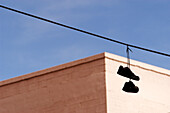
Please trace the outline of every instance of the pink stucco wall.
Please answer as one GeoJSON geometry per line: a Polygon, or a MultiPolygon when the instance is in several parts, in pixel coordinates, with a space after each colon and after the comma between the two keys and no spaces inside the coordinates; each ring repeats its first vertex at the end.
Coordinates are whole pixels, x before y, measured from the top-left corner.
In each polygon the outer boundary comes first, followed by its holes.
{"type": "Polygon", "coordinates": [[[170,83],[170,71],[143,63],[132,60],[131,61],[131,69],[134,73],[140,77],[140,81],[134,81],[133,79],[134,84],[139,87],[139,91],[137,94],[127,93],[121,90],[125,82],[129,81],[128,79],[117,74],[117,71],[120,65],[121,65],[125,67],[128,65],[126,63],[127,59],[119,56],[107,53],[106,54],[107,58],[105,59],[106,69],[106,75],[107,103],[107,113],[169,113],[170,111],[170,87],[169,89],[170,83]]]}

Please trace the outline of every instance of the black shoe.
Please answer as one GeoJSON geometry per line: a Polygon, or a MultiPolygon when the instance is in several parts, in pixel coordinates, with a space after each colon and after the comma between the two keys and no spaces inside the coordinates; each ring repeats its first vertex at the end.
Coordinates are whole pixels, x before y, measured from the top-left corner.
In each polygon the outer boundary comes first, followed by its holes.
{"type": "Polygon", "coordinates": [[[122,89],[123,91],[131,93],[136,93],[140,90],[139,89],[138,87],[134,85],[132,81],[127,82],[125,83],[123,88],[122,89]]]}
{"type": "Polygon", "coordinates": [[[140,80],[139,76],[137,76],[127,67],[123,68],[123,66],[120,66],[117,73],[118,74],[131,79],[139,81],[140,80]]]}

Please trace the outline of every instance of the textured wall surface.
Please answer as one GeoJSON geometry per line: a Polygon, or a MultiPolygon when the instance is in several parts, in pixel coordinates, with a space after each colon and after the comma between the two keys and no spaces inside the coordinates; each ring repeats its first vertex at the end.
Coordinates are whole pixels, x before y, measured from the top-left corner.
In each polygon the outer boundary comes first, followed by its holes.
{"type": "Polygon", "coordinates": [[[129,81],[129,79],[121,76],[117,74],[118,69],[120,65],[121,65],[125,67],[128,65],[126,63],[127,59],[122,57],[107,53],[106,54],[107,57],[105,61],[106,63],[106,79],[107,99],[107,113],[170,113],[170,71],[143,63],[131,60],[131,67],[130,67],[133,72],[140,77],[140,81],[133,81],[134,84],[139,87],[139,92],[135,94],[123,92],[122,89],[124,85],[124,83],[129,81]]]}
{"type": "Polygon", "coordinates": [[[105,81],[104,70],[104,57],[102,58],[100,54],[100,58],[96,58],[99,56],[84,59],[66,64],[48,69],[38,72],[26,75],[1,82],[0,91],[0,113],[106,113],[105,81]]]}
{"type": "Polygon", "coordinates": [[[139,88],[139,92],[136,94],[128,93],[121,91],[124,84],[128,79],[119,75],[117,75],[117,71],[120,65],[126,66],[126,58],[115,55],[108,53],[103,53],[97,55],[54,67],[43,70],[25,75],[3,81],[0,82],[0,113],[169,113],[170,111],[170,71],[160,68],[139,62],[131,60],[131,69],[136,75],[140,76],[140,81],[133,81],[139,88]]]}

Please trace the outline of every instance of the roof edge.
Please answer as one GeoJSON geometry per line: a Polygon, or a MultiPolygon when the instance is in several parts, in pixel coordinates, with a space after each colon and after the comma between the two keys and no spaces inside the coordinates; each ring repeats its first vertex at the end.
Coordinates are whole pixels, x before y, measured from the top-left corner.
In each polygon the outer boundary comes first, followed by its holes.
{"type": "MultiPolygon", "coordinates": [[[[134,60],[131,59],[130,65],[136,67],[149,71],[150,71],[164,75],[169,76],[170,78],[170,70],[169,70],[155,66],[141,62],[134,60]],[[158,70],[160,71],[157,71],[158,70]]],[[[127,58],[116,55],[106,52],[104,53],[106,58],[109,59],[119,62],[125,64],[127,64],[127,58]]]]}
{"type": "MultiPolygon", "coordinates": [[[[2,81],[0,81],[0,87],[6,85],[11,84],[28,79],[29,79],[39,76],[49,73],[51,73],[57,71],[58,71],[69,68],[80,65],[86,63],[94,61],[101,59],[105,59],[105,58],[116,61],[117,62],[124,63],[122,64],[127,64],[127,59],[124,57],[123,57],[116,55],[115,55],[111,53],[105,52],[103,53],[102,53],[95,55],[84,58],[70,62],[63,64],[55,66],[38,71],[30,73],[16,77],[12,78],[2,81]]],[[[131,60],[131,66],[137,67],[145,70],[150,71],[164,75],[168,76],[169,78],[170,76],[170,70],[169,70],[162,68],[151,65],[137,61],[133,60],[131,60]],[[160,71],[155,71],[158,70],[160,71]]]]}
{"type": "Polygon", "coordinates": [[[41,70],[26,74],[16,77],[1,81],[0,82],[0,87],[6,85],[14,83],[28,79],[29,79],[39,76],[49,73],[56,72],[54,71],[59,71],[64,69],[73,67],[79,65],[90,62],[95,61],[100,59],[104,59],[105,57],[105,53],[101,53],[96,55],[95,55],[84,58],[70,62],[63,64],[62,64],[48,68],[41,70]]]}

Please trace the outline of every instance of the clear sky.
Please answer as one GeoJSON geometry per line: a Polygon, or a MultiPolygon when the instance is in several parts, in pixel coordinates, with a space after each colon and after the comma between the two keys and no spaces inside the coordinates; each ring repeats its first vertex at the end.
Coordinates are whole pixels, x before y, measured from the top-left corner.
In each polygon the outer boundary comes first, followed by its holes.
{"type": "MultiPolygon", "coordinates": [[[[127,43],[170,54],[170,0],[1,0],[0,4],[34,14],[43,17],[65,24],[72,26],[118,40],[127,43]]],[[[43,69],[83,58],[103,52],[108,52],[125,57],[126,57],[126,47],[118,44],[107,41],[91,36],[48,23],[19,14],[0,8],[0,80],[3,80],[43,69]]],[[[132,48],[133,52],[129,54],[132,59],[170,70],[170,58],[165,56],[155,54],[132,48]]]]}

